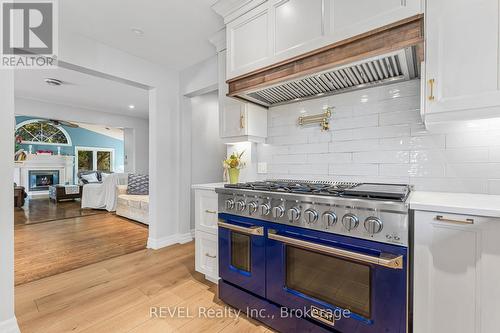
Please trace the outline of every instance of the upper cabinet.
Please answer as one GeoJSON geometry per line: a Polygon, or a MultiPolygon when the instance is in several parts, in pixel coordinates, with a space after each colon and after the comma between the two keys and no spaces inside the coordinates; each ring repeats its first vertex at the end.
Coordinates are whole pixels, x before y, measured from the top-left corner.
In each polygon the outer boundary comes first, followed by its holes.
{"type": "Polygon", "coordinates": [[[264,67],[283,61],[319,48],[417,14],[422,12],[421,0],[269,0],[267,1],[251,1],[250,4],[260,4],[253,8],[248,4],[233,12],[225,17],[227,25],[227,50],[228,54],[227,73],[228,80],[264,67]]]}
{"type": "Polygon", "coordinates": [[[220,136],[226,143],[243,141],[260,142],[265,142],[267,135],[267,109],[250,103],[237,100],[226,96],[228,91],[228,86],[225,81],[226,63],[226,50],[223,50],[218,53],[219,79],[219,104],[220,136]]]}
{"type": "Polygon", "coordinates": [[[438,1],[427,1],[426,18],[426,50],[424,115],[425,123],[500,117],[500,58],[499,47],[500,41],[499,28],[499,1],[481,0],[476,1],[460,0],[440,0],[438,1]]]}

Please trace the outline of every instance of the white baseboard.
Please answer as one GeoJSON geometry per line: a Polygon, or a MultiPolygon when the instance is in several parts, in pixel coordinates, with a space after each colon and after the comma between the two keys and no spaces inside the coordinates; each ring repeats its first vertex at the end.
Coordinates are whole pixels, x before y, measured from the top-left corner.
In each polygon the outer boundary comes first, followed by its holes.
{"type": "Polygon", "coordinates": [[[190,232],[189,233],[183,234],[177,234],[162,238],[158,239],[148,238],[147,245],[148,248],[156,250],[159,249],[172,245],[177,244],[182,244],[187,243],[193,240],[193,239],[190,232]]]}
{"type": "Polygon", "coordinates": [[[10,319],[2,322],[0,322],[0,332],[3,333],[20,333],[20,330],[17,321],[18,320],[14,317],[10,319]]]}
{"type": "Polygon", "coordinates": [[[195,237],[196,231],[195,229],[191,229],[190,234],[191,232],[191,236],[194,240],[195,237]]]}

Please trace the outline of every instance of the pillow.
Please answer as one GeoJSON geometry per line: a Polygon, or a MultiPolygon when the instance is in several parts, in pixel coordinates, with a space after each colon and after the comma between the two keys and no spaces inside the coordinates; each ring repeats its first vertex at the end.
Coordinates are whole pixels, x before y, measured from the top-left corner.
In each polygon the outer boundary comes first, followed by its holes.
{"type": "Polygon", "coordinates": [[[132,195],[149,195],[149,177],[150,176],[146,175],[128,174],[128,181],[127,194],[132,195]]]}
{"type": "Polygon", "coordinates": [[[95,173],[83,174],[82,173],[81,177],[84,183],[99,183],[98,176],[97,178],[97,173],[93,172],[95,173]]]}

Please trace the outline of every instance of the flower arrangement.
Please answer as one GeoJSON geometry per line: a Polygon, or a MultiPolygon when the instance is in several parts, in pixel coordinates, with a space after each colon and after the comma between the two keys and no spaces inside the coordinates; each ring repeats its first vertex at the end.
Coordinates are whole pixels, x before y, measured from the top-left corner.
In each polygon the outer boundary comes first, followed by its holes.
{"type": "MultiPolygon", "coordinates": [[[[231,184],[235,184],[238,183],[239,176],[240,170],[241,169],[245,167],[245,163],[241,159],[245,152],[244,150],[243,152],[239,153],[235,152],[230,155],[229,158],[223,161],[223,165],[225,172],[225,176],[227,171],[228,174],[229,172],[229,180],[231,184]]],[[[227,179],[227,176],[225,178],[227,179]]]]}

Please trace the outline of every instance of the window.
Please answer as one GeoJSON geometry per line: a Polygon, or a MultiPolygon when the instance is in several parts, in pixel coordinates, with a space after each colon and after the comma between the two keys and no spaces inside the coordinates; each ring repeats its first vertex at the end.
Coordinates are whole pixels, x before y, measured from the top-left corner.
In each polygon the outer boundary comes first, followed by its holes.
{"type": "Polygon", "coordinates": [[[69,135],[62,127],[54,125],[41,119],[35,119],[22,122],[17,125],[15,135],[21,137],[24,144],[41,144],[46,145],[71,146],[71,140],[69,135]]]}
{"type": "Polygon", "coordinates": [[[114,149],[108,148],[82,147],[75,147],[75,151],[77,172],[86,171],[97,170],[102,171],[106,171],[110,172],[114,170],[114,149]]]}

